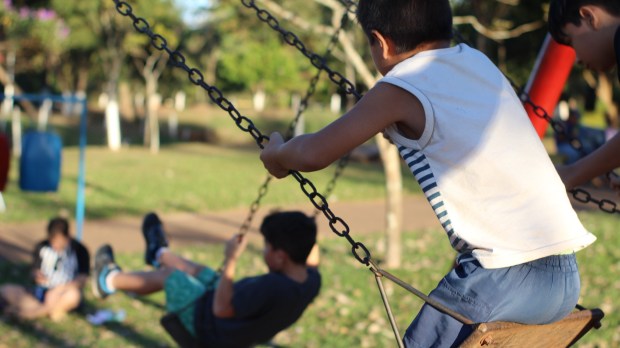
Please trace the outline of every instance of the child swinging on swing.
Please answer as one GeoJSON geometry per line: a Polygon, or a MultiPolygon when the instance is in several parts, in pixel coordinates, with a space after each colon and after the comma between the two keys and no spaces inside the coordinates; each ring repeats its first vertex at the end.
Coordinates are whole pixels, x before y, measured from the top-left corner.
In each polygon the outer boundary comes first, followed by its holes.
{"type": "MultiPolygon", "coordinates": [[[[448,0],[359,0],[357,18],[368,39],[371,55],[379,73],[384,76],[350,111],[318,132],[299,136],[285,142],[280,134],[273,133],[260,158],[271,174],[279,178],[287,176],[290,170],[307,171],[320,170],[381,132],[394,143],[431,204],[452,247],[459,253],[458,266],[443,278],[430,297],[475,322],[508,321],[530,324],[542,324],[560,320],[573,309],[579,297],[580,281],[574,253],[594,242],[595,237],[584,228],[570,204],[563,184],[510,84],[493,63],[480,52],[463,44],[451,46],[452,30],[451,6],[448,0]]],[[[406,347],[456,347],[472,332],[471,328],[425,304],[406,331],[404,341],[406,347]]]]}
{"type": "Polygon", "coordinates": [[[95,259],[94,292],[101,299],[119,290],[144,295],[165,289],[167,311],[177,313],[182,324],[201,346],[240,348],[267,342],[276,334],[294,323],[318,294],[321,282],[318,270],[318,249],[314,248],[316,241],[316,227],[314,219],[299,212],[278,212],[265,217],[260,228],[264,241],[264,261],[270,271],[265,274],[234,281],[237,260],[245,248],[246,238],[236,235],[227,242],[225,250],[225,259],[221,274],[208,267],[191,262],[169,251],[161,220],[152,212],[145,217],[142,228],[146,243],[145,261],[157,269],[150,272],[123,272],[115,262],[112,249],[108,244],[98,249],[95,259]]]}

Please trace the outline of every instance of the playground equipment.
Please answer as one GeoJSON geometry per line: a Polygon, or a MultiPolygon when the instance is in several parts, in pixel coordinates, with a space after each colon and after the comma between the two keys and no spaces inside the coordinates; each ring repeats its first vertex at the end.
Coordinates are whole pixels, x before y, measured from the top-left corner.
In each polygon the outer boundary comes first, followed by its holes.
{"type": "MultiPolygon", "coordinates": [[[[60,146],[60,139],[56,136],[42,131],[46,128],[47,118],[46,113],[42,111],[39,115],[39,132],[25,134],[24,145],[22,149],[21,123],[18,117],[13,117],[13,150],[19,149],[18,154],[19,156],[24,147],[28,152],[25,157],[23,167],[20,160],[20,169],[27,168],[23,180],[20,176],[20,185],[24,185],[28,189],[34,188],[34,191],[53,191],[58,184],[60,172],[60,156],[57,152],[60,146]],[[46,167],[42,170],[43,161],[48,161],[47,165],[53,168],[46,167]],[[54,176],[58,172],[58,178],[54,176]],[[44,173],[48,175],[40,175],[44,173]]],[[[0,100],[7,98],[17,101],[23,100],[32,102],[47,103],[51,109],[51,103],[57,102],[80,106],[79,162],[78,169],[76,209],[76,239],[82,241],[85,210],[85,154],[87,142],[87,101],[85,96],[62,96],[47,94],[37,95],[33,94],[5,95],[0,95],[0,100]]],[[[17,109],[13,114],[18,115],[17,109]]]]}
{"type": "Polygon", "coordinates": [[[20,188],[24,191],[44,192],[57,191],[60,180],[62,156],[62,143],[60,138],[57,134],[50,132],[31,131],[24,135],[22,143],[22,151],[20,159],[20,178],[19,182],[20,188]]]}
{"type": "MultiPolygon", "coordinates": [[[[567,346],[575,342],[593,327],[598,327],[603,316],[603,311],[583,309],[558,322],[547,325],[522,325],[511,323],[474,323],[464,316],[451,310],[379,267],[364,244],[355,240],[351,235],[349,227],[343,219],[334,214],[324,196],[316,190],[314,184],[297,171],[291,171],[291,175],[300,185],[301,189],[316,209],[325,216],[332,231],[340,237],[344,238],[350,243],[353,256],[374,274],[398,347],[404,347],[382,281],[384,277],[394,282],[406,290],[417,296],[438,310],[451,316],[466,325],[475,325],[474,333],[464,342],[463,347],[507,346],[522,347],[558,347],[567,346]]],[[[198,69],[188,66],[184,55],[177,50],[170,49],[165,38],[153,32],[148,22],[143,18],[136,16],[128,2],[114,0],[118,13],[131,19],[136,30],[150,38],[152,46],[158,50],[167,52],[170,56],[171,64],[187,73],[189,81],[204,89],[215,104],[229,114],[239,128],[251,135],[259,147],[263,148],[268,137],[258,130],[250,118],[242,115],[217,87],[210,85],[204,80],[204,76],[198,69]]],[[[360,96],[354,85],[340,74],[330,69],[324,58],[308,50],[295,34],[281,27],[277,19],[266,10],[258,8],[253,0],[240,0],[245,7],[255,10],[258,18],[280,34],[285,41],[299,50],[317,69],[326,71],[329,75],[330,80],[338,85],[348,94],[360,96]]],[[[175,341],[183,347],[191,347],[199,344],[183,327],[175,313],[170,313],[162,318],[161,323],[175,341]]]]}
{"type": "Polygon", "coordinates": [[[524,90],[525,95],[529,96],[525,103],[526,110],[534,127],[541,138],[543,137],[550,122],[543,116],[552,114],[558,102],[565,84],[569,76],[575,62],[576,56],[575,52],[571,47],[559,44],[553,40],[548,33],[544,42],[537,59],[529,80],[524,90]]]}

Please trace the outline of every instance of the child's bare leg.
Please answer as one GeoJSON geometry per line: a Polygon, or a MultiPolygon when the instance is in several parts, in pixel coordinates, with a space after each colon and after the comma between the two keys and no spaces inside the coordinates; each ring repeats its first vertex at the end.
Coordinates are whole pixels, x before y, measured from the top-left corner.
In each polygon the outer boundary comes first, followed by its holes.
{"type": "Polygon", "coordinates": [[[9,284],[0,287],[0,296],[6,301],[7,305],[6,311],[25,319],[33,319],[47,315],[47,308],[42,304],[23,287],[19,285],[9,284]]]}
{"type": "Polygon", "coordinates": [[[158,260],[161,265],[167,268],[176,269],[183,272],[193,276],[197,276],[205,267],[203,265],[197,264],[182,257],[170,251],[166,248],[161,249],[158,260]]]}
{"type": "Polygon", "coordinates": [[[78,307],[82,298],[82,294],[77,284],[72,283],[68,283],[53,288],[47,291],[45,298],[44,304],[48,312],[51,319],[55,321],[62,319],[68,312],[78,307]]]}
{"type": "Polygon", "coordinates": [[[153,271],[147,272],[119,272],[112,275],[110,281],[115,290],[120,290],[135,293],[139,295],[145,295],[162,290],[166,279],[174,269],[171,268],[164,268],[153,271]]]}

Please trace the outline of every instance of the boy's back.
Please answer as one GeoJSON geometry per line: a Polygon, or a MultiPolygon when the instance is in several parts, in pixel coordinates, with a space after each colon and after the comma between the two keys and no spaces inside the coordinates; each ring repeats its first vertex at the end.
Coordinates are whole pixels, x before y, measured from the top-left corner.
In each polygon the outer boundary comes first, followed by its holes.
{"type": "Polygon", "coordinates": [[[564,188],[545,150],[533,129],[518,98],[508,82],[497,68],[481,53],[464,44],[449,48],[422,52],[396,65],[380,82],[395,85],[413,94],[423,105],[426,120],[424,132],[418,140],[408,139],[394,124],[385,131],[396,145],[419,182],[450,239],[452,245],[458,252],[470,252],[486,268],[507,267],[558,253],[576,251],[593,242],[595,238],[583,228],[571,206],[564,188]]]}
{"type": "Polygon", "coordinates": [[[236,309],[235,318],[221,319],[214,316],[211,309],[213,304],[213,291],[207,292],[196,304],[196,332],[201,340],[217,347],[227,348],[246,347],[267,342],[276,334],[294,323],[303,313],[305,309],[319,293],[321,281],[319,271],[315,268],[308,268],[308,277],[304,283],[299,283],[280,273],[272,272],[260,276],[245,278],[235,283],[233,302],[236,309]]]}

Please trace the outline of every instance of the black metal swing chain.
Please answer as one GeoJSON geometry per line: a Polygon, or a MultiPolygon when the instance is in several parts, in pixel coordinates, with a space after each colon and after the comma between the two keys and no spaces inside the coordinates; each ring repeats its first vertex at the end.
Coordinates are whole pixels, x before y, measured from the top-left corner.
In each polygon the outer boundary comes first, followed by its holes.
{"type": "MultiPolygon", "coordinates": [[[[269,137],[261,133],[260,131],[248,117],[242,115],[229,99],[227,99],[219,89],[206,83],[202,72],[196,68],[189,67],[183,54],[177,50],[170,49],[165,38],[161,35],[153,32],[150,25],[145,19],[134,14],[131,5],[124,1],[114,0],[117,12],[123,16],[130,18],[136,31],[149,37],[154,48],[158,50],[167,52],[172,65],[183,70],[188,74],[188,78],[191,83],[204,89],[213,103],[228,113],[239,129],[251,135],[259,148],[263,149],[265,141],[269,141],[269,137]]],[[[350,228],[344,220],[334,214],[324,196],[318,192],[313,183],[297,171],[290,171],[291,176],[300,184],[300,188],[309,199],[316,209],[320,210],[327,219],[331,230],[337,235],[344,238],[350,243],[352,253],[359,262],[367,266],[376,267],[368,248],[362,243],[355,240],[350,234],[350,228]]],[[[331,80],[335,83],[344,88],[345,92],[359,96],[352,83],[339,74],[328,68],[323,58],[306,50],[304,45],[293,33],[285,34],[285,40],[301,50],[311,61],[314,66],[328,72],[331,80]]],[[[273,16],[269,15],[271,26],[278,23],[273,16]]]]}
{"type": "Polygon", "coordinates": [[[358,5],[355,1],[349,0],[339,0],[339,1],[347,10],[347,12],[354,14],[356,14],[358,6],[358,5]]]}
{"type": "MultiPolygon", "coordinates": [[[[309,101],[316,91],[316,87],[318,83],[323,70],[318,69],[316,73],[310,82],[308,89],[299,104],[299,107],[293,120],[290,124],[285,135],[286,140],[290,138],[294,135],[295,129],[305,111],[309,105],[309,101]]],[[[264,182],[259,188],[258,195],[251,205],[248,215],[241,226],[239,232],[240,236],[248,233],[249,229],[261,203],[267,192],[273,176],[267,175],[264,182]]],[[[334,33],[329,41],[325,51],[323,57],[329,56],[336,45],[340,33],[346,25],[348,16],[345,12],[341,20],[340,25],[334,33]]],[[[325,197],[329,197],[335,186],[337,180],[346,167],[349,156],[344,156],[339,162],[336,170],[332,179],[327,186],[326,190],[325,197]]],[[[321,212],[315,210],[315,217],[321,212]]]]}
{"type": "MultiPolygon", "coordinates": [[[[514,82],[510,77],[505,74],[504,75],[515,90],[523,103],[531,107],[535,115],[549,123],[556,134],[562,135],[569,139],[569,144],[582,155],[586,155],[585,150],[582,143],[579,139],[568,133],[567,129],[563,123],[552,118],[544,108],[536,104],[525,90],[514,82]]],[[[590,203],[596,204],[601,211],[611,214],[620,213],[617,203],[608,199],[598,199],[592,196],[592,194],[583,188],[577,188],[569,190],[574,199],[581,203],[587,204],[590,203]]],[[[456,41],[471,46],[456,29],[453,31],[456,41]]]]}
{"type": "MultiPolygon", "coordinates": [[[[353,83],[347,79],[340,73],[331,69],[326,63],[325,58],[308,50],[296,34],[280,26],[279,21],[268,11],[257,6],[254,0],[241,0],[241,3],[246,7],[254,10],[259,20],[269,25],[269,27],[280,34],[286,43],[296,48],[305,56],[310,60],[311,64],[320,71],[326,71],[331,81],[338,85],[346,94],[353,95],[358,102],[362,96],[356,89],[353,83]]],[[[349,161],[349,154],[339,160],[338,164],[333,177],[327,185],[325,197],[329,197],[333,191],[338,178],[341,176],[349,161]]],[[[347,12],[352,13],[356,13],[357,5],[354,1],[346,0],[339,1],[346,7],[347,12]]],[[[346,11],[341,21],[341,27],[348,17],[346,11]]],[[[315,216],[319,214],[320,210],[315,212],[315,216]]],[[[337,40],[337,35],[333,37],[337,40]]]]}
{"type": "Polygon", "coordinates": [[[304,56],[308,58],[313,66],[320,70],[323,70],[327,72],[330,80],[340,87],[346,94],[354,95],[359,100],[362,96],[355,88],[354,84],[348,80],[340,73],[331,69],[327,64],[324,57],[312,52],[306,48],[303,42],[299,39],[297,35],[280,26],[279,22],[271,13],[264,9],[257,7],[254,0],[241,0],[241,3],[246,7],[252,9],[256,12],[256,16],[263,22],[269,25],[269,27],[278,32],[286,43],[298,49],[304,56]]]}

